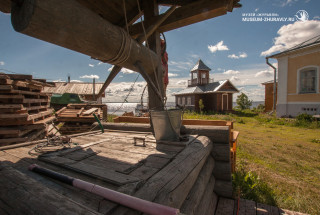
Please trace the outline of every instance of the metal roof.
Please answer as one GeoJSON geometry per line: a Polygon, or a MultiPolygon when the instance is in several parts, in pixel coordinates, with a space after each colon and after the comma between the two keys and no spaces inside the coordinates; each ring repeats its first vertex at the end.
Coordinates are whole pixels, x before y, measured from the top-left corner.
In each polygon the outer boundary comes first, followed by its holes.
{"type": "Polygon", "coordinates": [[[201,70],[205,70],[210,71],[211,69],[207,66],[205,65],[201,59],[199,59],[199,60],[195,66],[189,71],[191,72],[201,70]]]}
{"type": "Polygon", "coordinates": [[[316,45],[320,45],[320,35],[318,35],[305,41],[297,45],[282,52],[269,56],[265,57],[268,58],[272,58],[289,53],[293,51],[294,51],[309,47],[316,45]]]}
{"type": "MultiPolygon", "coordinates": [[[[43,93],[52,93],[59,94],[68,93],[72,93],[82,95],[92,95],[93,93],[93,84],[91,83],[85,83],[69,82],[71,83],[63,82],[55,82],[55,87],[44,87],[43,93]]],[[[95,94],[97,95],[99,92],[103,85],[103,83],[96,83],[95,86],[95,94]]]]}
{"type": "Polygon", "coordinates": [[[200,86],[188,87],[178,92],[173,94],[174,95],[192,94],[198,94],[211,93],[220,92],[220,88],[228,82],[236,89],[234,90],[224,90],[223,92],[227,91],[232,92],[239,92],[235,86],[228,80],[222,80],[224,81],[219,81],[207,84],[207,85],[200,86]]]}

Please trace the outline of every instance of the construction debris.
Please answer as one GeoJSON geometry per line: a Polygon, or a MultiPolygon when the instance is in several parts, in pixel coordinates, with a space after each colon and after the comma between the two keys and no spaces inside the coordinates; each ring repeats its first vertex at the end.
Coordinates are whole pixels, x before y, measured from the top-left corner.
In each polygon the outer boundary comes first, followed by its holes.
{"type": "Polygon", "coordinates": [[[45,80],[33,79],[31,75],[9,74],[2,74],[0,76],[0,146],[2,146],[34,140],[41,139],[47,135],[47,131],[48,123],[52,122],[55,118],[52,114],[53,110],[49,107],[50,97],[46,94],[42,92],[44,86],[48,86],[45,80]]]}

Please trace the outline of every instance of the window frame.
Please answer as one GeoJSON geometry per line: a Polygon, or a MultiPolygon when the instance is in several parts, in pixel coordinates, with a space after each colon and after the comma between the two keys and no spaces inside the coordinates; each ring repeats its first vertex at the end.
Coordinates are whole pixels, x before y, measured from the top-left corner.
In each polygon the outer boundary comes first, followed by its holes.
{"type": "Polygon", "coordinates": [[[315,94],[319,93],[319,67],[314,65],[310,65],[301,68],[297,70],[297,80],[296,93],[299,94],[315,94]],[[313,70],[315,71],[315,77],[316,81],[315,86],[315,91],[313,92],[301,92],[301,76],[301,72],[310,71],[313,70]]]}

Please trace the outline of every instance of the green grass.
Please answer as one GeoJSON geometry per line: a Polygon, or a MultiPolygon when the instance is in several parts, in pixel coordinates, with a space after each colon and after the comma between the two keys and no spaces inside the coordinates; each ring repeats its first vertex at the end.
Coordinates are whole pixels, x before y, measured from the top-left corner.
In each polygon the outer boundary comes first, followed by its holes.
{"type": "Polygon", "coordinates": [[[249,111],[246,111],[234,114],[220,115],[215,114],[201,115],[194,113],[185,113],[183,118],[190,119],[195,119],[230,120],[234,121],[234,129],[240,132],[238,139],[237,152],[237,171],[233,176],[233,182],[236,196],[240,194],[241,197],[291,210],[312,214],[319,214],[320,208],[320,141],[319,137],[320,131],[320,127],[319,122],[311,121],[302,117],[302,119],[279,119],[274,116],[249,111]]]}

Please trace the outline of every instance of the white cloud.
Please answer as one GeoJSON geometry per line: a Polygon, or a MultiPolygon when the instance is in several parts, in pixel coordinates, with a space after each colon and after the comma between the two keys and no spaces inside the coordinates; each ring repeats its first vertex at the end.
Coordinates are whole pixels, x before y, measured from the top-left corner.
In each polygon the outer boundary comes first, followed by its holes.
{"type": "Polygon", "coordinates": [[[135,71],[125,68],[122,68],[121,71],[123,74],[130,74],[135,73],[135,71]]]}
{"type": "Polygon", "coordinates": [[[259,10],[259,8],[257,8],[256,7],[255,12],[258,12],[259,10]]]}
{"type": "Polygon", "coordinates": [[[239,71],[233,70],[228,70],[223,73],[224,74],[231,75],[235,75],[241,73],[239,71]]]}
{"type": "Polygon", "coordinates": [[[300,22],[296,22],[292,24],[284,25],[277,32],[279,36],[275,38],[274,39],[274,45],[267,50],[262,52],[261,51],[261,56],[266,56],[271,54],[275,52],[280,52],[293,47],[309,39],[318,35],[319,35],[320,29],[320,21],[316,20],[308,20],[310,21],[300,22]]]}
{"type": "Polygon", "coordinates": [[[320,16],[314,16],[313,19],[318,20],[320,20],[320,16]]]}
{"type": "Polygon", "coordinates": [[[94,67],[94,65],[92,64],[88,64],[89,67],[94,67]]]}
{"type": "Polygon", "coordinates": [[[5,62],[4,61],[0,61],[0,66],[6,65],[5,64],[5,62]]]}
{"type": "Polygon", "coordinates": [[[57,79],[59,80],[54,80],[51,82],[65,82],[61,79],[57,79]]]}
{"type": "Polygon", "coordinates": [[[91,79],[96,78],[94,79],[99,79],[99,76],[97,75],[92,75],[94,74],[90,75],[84,75],[79,77],[82,79],[91,79]]]}
{"type": "Polygon", "coordinates": [[[255,77],[272,77],[274,73],[273,71],[269,70],[262,70],[264,71],[257,72],[255,75],[255,77]]]}
{"type": "Polygon", "coordinates": [[[241,79],[236,76],[232,76],[230,79],[230,81],[239,81],[241,79]]]}
{"type": "Polygon", "coordinates": [[[114,66],[110,66],[112,67],[108,68],[108,72],[111,72],[114,66]]]}
{"type": "Polygon", "coordinates": [[[168,77],[174,77],[178,76],[178,74],[172,73],[168,73],[168,77]]]}
{"type": "Polygon", "coordinates": [[[215,53],[217,51],[222,51],[229,50],[229,49],[226,45],[222,44],[225,42],[221,41],[219,42],[215,45],[208,45],[208,48],[211,53],[215,53]]]}
{"type": "Polygon", "coordinates": [[[228,55],[228,58],[237,59],[242,58],[246,58],[247,56],[247,55],[244,51],[243,53],[239,53],[239,55],[231,54],[233,55],[228,55]]]}
{"type": "Polygon", "coordinates": [[[78,80],[72,80],[69,82],[80,83],[84,81],[78,80]]]}

